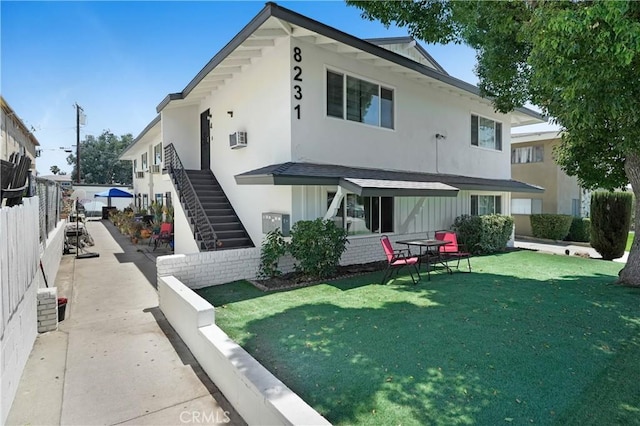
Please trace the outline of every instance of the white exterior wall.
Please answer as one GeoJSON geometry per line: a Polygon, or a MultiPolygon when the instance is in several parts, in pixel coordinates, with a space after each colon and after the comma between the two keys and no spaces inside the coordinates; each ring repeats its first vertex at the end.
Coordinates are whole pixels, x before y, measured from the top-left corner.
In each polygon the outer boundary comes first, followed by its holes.
{"type": "Polygon", "coordinates": [[[190,223],[183,208],[176,191],[172,184],[171,185],[170,190],[172,194],[172,201],[174,208],[174,252],[186,254],[200,252],[198,245],[194,237],[190,223]]]}
{"type": "MultiPolygon", "coordinates": [[[[161,125],[156,125],[145,134],[143,138],[137,142],[135,146],[127,153],[126,158],[131,159],[133,167],[133,160],[136,160],[138,172],[144,172],[144,177],[137,178],[132,166],[134,194],[148,194],[149,206],[155,199],[155,194],[159,193],[163,194],[170,191],[172,186],[170,179],[166,174],[152,172],[150,167],[154,164],[153,151],[154,147],[162,142],[161,125]],[[141,159],[142,153],[147,153],[147,167],[143,169],[141,159]]],[[[163,163],[164,161],[164,145],[163,147],[163,163]]]]}
{"type": "Polygon", "coordinates": [[[200,114],[202,111],[197,106],[191,105],[186,106],[169,106],[162,110],[161,115],[161,132],[164,145],[173,144],[185,169],[200,169],[200,114]]]}
{"type": "Polygon", "coordinates": [[[301,120],[292,120],[292,160],[386,169],[452,174],[489,178],[509,179],[511,175],[509,142],[510,126],[509,116],[493,112],[493,108],[488,101],[482,101],[472,96],[459,96],[446,90],[416,82],[399,75],[295,39],[292,44],[302,49],[303,92],[301,120]],[[326,68],[386,86],[394,89],[395,105],[395,130],[391,130],[326,116],[326,68]],[[503,151],[497,151],[471,146],[470,122],[472,113],[502,122],[503,151]],[[446,134],[446,139],[439,141],[436,149],[435,133],[446,134]]]}
{"type": "MultiPolygon", "coordinates": [[[[237,75],[213,96],[206,99],[198,109],[196,116],[209,108],[212,115],[211,167],[216,177],[255,244],[259,246],[262,240],[261,217],[262,212],[273,212],[290,213],[291,199],[291,187],[263,185],[237,185],[234,176],[241,173],[270,164],[290,161],[290,139],[289,82],[286,70],[288,66],[289,44],[287,39],[279,41],[272,49],[237,75]],[[237,131],[247,131],[248,147],[230,150],[229,135],[237,131]],[[233,118],[226,112],[233,111],[233,118]]],[[[179,147],[178,153],[182,159],[183,154],[179,147]]]]}
{"type": "MultiPolygon", "coordinates": [[[[510,193],[504,192],[468,191],[459,191],[457,197],[394,197],[394,234],[406,234],[432,232],[437,230],[450,229],[456,217],[465,214],[470,214],[471,210],[470,205],[471,195],[494,195],[501,196],[501,210],[503,215],[510,215],[510,193]]],[[[327,192],[336,192],[336,187],[316,187],[294,186],[293,191],[293,205],[292,224],[298,220],[312,220],[323,216],[326,212],[327,192]]]]}

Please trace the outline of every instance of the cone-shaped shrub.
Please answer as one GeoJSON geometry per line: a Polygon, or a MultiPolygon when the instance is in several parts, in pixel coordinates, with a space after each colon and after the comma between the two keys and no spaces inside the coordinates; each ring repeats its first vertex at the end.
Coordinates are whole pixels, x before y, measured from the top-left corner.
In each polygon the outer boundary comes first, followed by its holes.
{"type": "Polygon", "coordinates": [[[624,192],[594,192],[591,197],[591,227],[590,242],[592,247],[606,260],[611,260],[621,257],[624,253],[630,225],[632,202],[632,194],[624,192]]]}

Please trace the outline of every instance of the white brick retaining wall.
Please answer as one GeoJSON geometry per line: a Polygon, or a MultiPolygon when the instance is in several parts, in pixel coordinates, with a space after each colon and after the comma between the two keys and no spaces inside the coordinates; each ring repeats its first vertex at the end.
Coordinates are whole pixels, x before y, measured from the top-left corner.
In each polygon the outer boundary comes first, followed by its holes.
{"type": "Polygon", "coordinates": [[[330,423],[273,375],[215,325],[215,308],[172,275],[158,278],[158,289],[160,308],[169,322],[189,348],[203,369],[248,424],[291,425],[329,425],[330,423]]]}
{"type": "MultiPolygon", "coordinates": [[[[252,280],[257,278],[260,262],[261,249],[257,247],[244,249],[215,251],[191,254],[182,254],[158,257],[156,265],[158,278],[165,276],[174,276],[190,288],[195,289],[246,279],[252,280]]],[[[360,264],[383,260],[385,259],[379,236],[351,238],[347,248],[340,261],[342,265],[360,264]]],[[[293,271],[294,259],[287,255],[280,260],[279,269],[284,273],[293,271]]],[[[393,235],[388,236],[392,242],[418,238],[425,238],[425,232],[415,234],[393,235]]],[[[406,246],[399,246],[396,248],[406,248],[406,246]]]]}

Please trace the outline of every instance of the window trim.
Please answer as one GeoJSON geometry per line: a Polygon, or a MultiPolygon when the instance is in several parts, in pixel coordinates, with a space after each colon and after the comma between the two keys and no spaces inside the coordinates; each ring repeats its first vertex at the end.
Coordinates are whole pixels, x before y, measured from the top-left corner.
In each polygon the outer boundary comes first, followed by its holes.
{"type": "Polygon", "coordinates": [[[527,198],[520,197],[516,198],[511,198],[511,215],[523,215],[542,214],[542,208],[543,200],[540,198],[527,198]],[[513,206],[514,201],[528,201],[528,213],[515,213],[513,206]],[[534,201],[539,203],[539,212],[534,212],[534,201]]]}
{"type": "Polygon", "coordinates": [[[160,143],[153,145],[152,152],[153,150],[153,161],[154,161],[153,165],[161,165],[163,160],[163,155],[162,142],[158,142],[160,143]],[[157,159],[156,152],[156,148],[158,148],[159,146],[159,160],[157,159]]]}
{"type": "Polygon", "coordinates": [[[382,129],[390,131],[396,131],[397,105],[396,98],[397,88],[391,84],[387,84],[377,80],[366,77],[356,73],[346,71],[336,67],[332,67],[324,66],[324,112],[325,118],[335,119],[358,124],[378,129],[382,129]],[[376,125],[364,122],[352,120],[346,118],[347,112],[347,77],[353,78],[378,86],[378,92],[379,103],[378,112],[378,124],[376,125]],[[343,80],[342,89],[342,117],[338,117],[333,115],[329,115],[328,98],[328,89],[329,91],[328,76],[329,72],[341,75],[343,80]],[[392,127],[386,127],[382,126],[382,89],[390,90],[393,94],[392,107],[392,127]]]}
{"type": "MultiPolygon", "coordinates": [[[[473,197],[489,196],[494,197],[500,197],[500,212],[488,213],[491,214],[496,214],[505,215],[505,204],[507,197],[502,193],[469,193],[469,215],[476,216],[482,216],[479,214],[473,214],[473,197]]],[[[494,198],[494,210],[496,204],[494,198]]],[[[477,211],[479,209],[479,205],[476,208],[477,211]]],[[[509,212],[510,210],[510,203],[509,205],[509,212]]]]}
{"type": "Polygon", "coordinates": [[[475,148],[482,149],[493,152],[504,152],[504,140],[503,136],[504,128],[504,123],[493,118],[476,112],[471,111],[469,115],[470,122],[469,123],[470,146],[475,148]],[[479,135],[480,117],[494,122],[494,147],[496,140],[496,135],[500,134],[500,149],[481,146],[479,144],[479,135]],[[477,140],[477,144],[473,144],[473,131],[472,127],[473,123],[473,118],[475,115],[478,119],[478,123],[476,128],[477,140]],[[500,124],[500,131],[498,134],[495,124],[500,124]]]}
{"type": "Polygon", "coordinates": [[[511,145],[511,164],[527,164],[544,163],[544,144],[534,144],[536,145],[517,146],[511,145]],[[535,161],[518,162],[514,161],[515,157],[516,150],[522,150],[525,149],[532,149],[532,157],[535,161]],[[535,162],[536,155],[535,157],[535,152],[538,147],[542,151],[541,160],[535,162]]]}
{"type": "MultiPolygon", "coordinates": [[[[379,219],[378,227],[379,231],[365,234],[348,234],[347,238],[370,238],[373,236],[379,236],[384,234],[389,235],[395,235],[397,226],[396,219],[396,197],[380,196],[376,196],[374,197],[365,197],[368,198],[377,198],[380,200],[383,198],[390,198],[393,200],[392,215],[391,219],[393,228],[393,231],[382,231],[382,202],[378,202],[378,221],[379,219]]],[[[341,206],[343,213],[342,218],[344,226],[346,227],[347,207],[346,205],[348,196],[353,195],[357,196],[357,194],[351,192],[345,191],[341,206]]],[[[329,205],[328,203],[329,194],[336,194],[337,190],[335,189],[325,188],[321,205],[325,205],[324,210],[328,209],[329,205]]],[[[337,213],[334,217],[338,217],[337,213]]]]}

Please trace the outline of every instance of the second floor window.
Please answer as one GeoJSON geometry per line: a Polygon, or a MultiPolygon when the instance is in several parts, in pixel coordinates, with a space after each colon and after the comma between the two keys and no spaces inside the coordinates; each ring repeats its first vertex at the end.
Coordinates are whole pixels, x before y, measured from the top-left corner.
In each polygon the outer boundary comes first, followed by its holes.
{"type": "Polygon", "coordinates": [[[158,143],[160,144],[155,145],[153,149],[154,163],[152,164],[157,165],[161,164],[162,160],[162,143],[158,143]]]}
{"type": "Polygon", "coordinates": [[[543,146],[529,146],[525,147],[512,148],[511,159],[511,164],[529,163],[544,162],[544,155],[543,146]]]}
{"type": "Polygon", "coordinates": [[[483,117],[476,115],[471,115],[471,145],[501,151],[502,149],[502,123],[483,117]]]}
{"type": "Polygon", "coordinates": [[[148,166],[148,155],[146,152],[141,155],[141,165],[142,171],[149,171],[147,170],[148,166]]]}
{"type": "Polygon", "coordinates": [[[327,115],[329,116],[386,128],[394,129],[394,90],[374,83],[343,74],[327,70],[327,115]]]}

